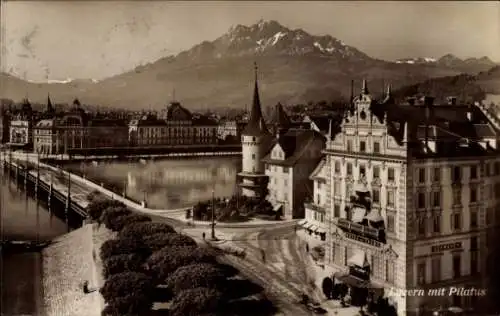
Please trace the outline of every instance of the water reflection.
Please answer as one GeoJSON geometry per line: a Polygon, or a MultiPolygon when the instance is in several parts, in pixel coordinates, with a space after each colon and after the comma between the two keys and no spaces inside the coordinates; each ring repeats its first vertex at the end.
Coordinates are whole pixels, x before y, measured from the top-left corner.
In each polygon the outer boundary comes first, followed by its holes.
{"type": "Polygon", "coordinates": [[[121,192],[125,191],[128,196],[137,201],[142,201],[145,197],[149,207],[161,209],[172,209],[190,206],[199,201],[210,199],[214,189],[216,196],[224,197],[231,196],[235,191],[236,176],[241,164],[241,157],[216,157],[214,158],[171,160],[159,160],[142,163],[138,162],[118,162],[94,164],[90,163],[84,165],[72,166],[70,168],[78,167],[89,178],[99,183],[103,182],[112,185],[121,192]]]}

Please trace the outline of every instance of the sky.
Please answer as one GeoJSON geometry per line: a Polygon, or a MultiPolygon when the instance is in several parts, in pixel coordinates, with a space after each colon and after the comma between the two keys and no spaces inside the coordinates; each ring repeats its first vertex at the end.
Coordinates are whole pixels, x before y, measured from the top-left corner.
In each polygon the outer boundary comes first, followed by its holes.
{"type": "Polygon", "coordinates": [[[251,25],[261,19],[277,21],[290,29],[301,28],[313,35],[329,34],[373,57],[388,60],[411,57],[439,57],[450,52],[461,58],[487,56],[500,63],[500,1],[471,2],[461,1],[432,2],[390,1],[313,2],[233,1],[212,2],[208,1],[102,1],[1,1],[1,70],[31,81],[62,80],[69,78],[90,79],[100,79],[122,73],[142,64],[188,49],[204,40],[213,40],[225,33],[230,27],[238,24],[251,25]]]}

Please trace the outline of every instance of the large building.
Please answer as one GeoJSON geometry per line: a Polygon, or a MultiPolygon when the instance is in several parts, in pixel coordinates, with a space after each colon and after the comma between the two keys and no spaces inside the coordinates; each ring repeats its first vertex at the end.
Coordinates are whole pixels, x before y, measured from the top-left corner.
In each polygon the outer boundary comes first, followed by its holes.
{"type": "Polygon", "coordinates": [[[315,180],[314,202],[306,205],[306,221],[324,231],[325,247],[326,275],[349,285],[360,303],[369,291],[382,295],[397,309],[399,315],[408,315],[426,310],[456,306],[469,307],[478,296],[438,295],[433,295],[429,290],[452,286],[478,289],[484,287],[487,227],[493,224],[494,213],[500,213],[500,161],[498,120],[491,116],[482,105],[458,105],[455,98],[449,98],[447,104],[436,105],[431,97],[408,100],[407,104],[396,104],[389,87],[385,100],[378,102],[372,99],[364,80],[361,92],[352,102],[352,107],[345,117],[338,133],[331,133],[324,152],[325,156],[311,177],[315,180]],[[412,296],[400,295],[411,288],[423,291],[412,296]]]}
{"type": "Polygon", "coordinates": [[[130,143],[134,146],[145,147],[164,146],[187,145],[213,145],[218,143],[217,133],[218,124],[211,119],[201,115],[194,115],[187,109],[178,102],[171,102],[167,109],[163,111],[159,118],[152,114],[145,115],[139,119],[134,119],[129,122],[129,137],[130,143]]]}
{"type": "Polygon", "coordinates": [[[15,112],[11,119],[9,127],[9,135],[10,139],[9,144],[13,147],[24,147],[33,145],[33,133],[34,113],[32,109],[31,105],[28,99],[24,99],[21,106],[21,109],[15,112]]]}

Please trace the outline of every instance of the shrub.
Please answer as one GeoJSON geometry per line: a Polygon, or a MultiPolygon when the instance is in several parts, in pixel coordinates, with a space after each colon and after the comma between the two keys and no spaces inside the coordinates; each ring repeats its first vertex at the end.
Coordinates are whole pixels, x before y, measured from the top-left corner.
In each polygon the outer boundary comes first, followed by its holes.
{"type": "Polygon", "coordinates": [[[113,239],[105,241],[102,245],[100,251],[100,257],[103,262],[112,256],[118,255],[129,254],[137,254],[143,258],[147,258],[150,253],[149,249],[147,248],[141,240],[134,239],[128,238],[122,239],[113,239]]]}
{"type": "Polygon", "coordinates": [[[102,215],[100,220],[108,229],[112,229],[113,226],[115,222],[118,217],[131,214],[130,210],[124,207],[110,207],[106,209],[105,209],[102,215]]]}
{"type": "Polygon", "coordinates": [[[112,207],[126,207],[123,203],[116,200],[105,199],[100,197],[98,198],[93,198],[86,208],[86,210],[91,219],[96,221],[100,219],[105,209],[112,207]]]}
{"type": "Polygon", "coordinates": [[[107,258],[103,263],[103,273],[105,278],[107,278],[111,275],[129,271],[134,272],[141,272],[143,261],[144,263],[144,258],[137,254],[122,254],[120,255],[114,255],[107,258]]]}
{"type": "Polygon", "coordinates": [[[192,246],[183,246],[181,247],[165,247],[158,251],[153,253],[147,260],[145,265],[147,270],[160,282],[164,281],[172,273],[180,267],[195,263],[216,263],[214,252],[211,249],[192,246]]]}
{"type": "Polygon", "coordinates": [[[116,231],[114,232],[120,231],[125,227],[133,223],[147,222],[151,222],[151,218],[149,216],[140,214],[135,214],[131,214],[123,215],[115,218],[114,221],[110,222],[110,226],[111,230],[116,231]]]}
{"type": "Polygon", "coordinates": [[[213,289],[203,288],[199,288],[191,289],[183,291],[176,295],[172,301],[169,316],[197,316],[214,312],[218,309],[221,303],[222,297],[221,293],[213,289]]]}
{"type": "Polygon", "coordinates": [[[143,236],[143,240],[146,246],[152,251],[157,251],[167,246],[196,246],[196,242],[192,238],[188,236],[176,233],[155,233],[157,234],[143,236]]]}
{"type": "Polygon", "coordinates": [[[175,231],[171,226],[165,223],[151,222],[143,222],[139,223],[133,223],[126,226],[119,233],[119,238],[134,238],[146,236],[151,235],[158,233],[174,233],[175,231]]]}
{"type": "Polygon", "coordinates": [[[151,278],[144,274],[135,272],[125,272],[110,276],[106,281],[100,291],[100,292],[107,303],[116,308],[121,309],[131,309],[135,311],[144,310],[149,310],[152,306],[152,302],[150,298],[153,295],[155,287],[151,278]]]}
{"type": "Polygon", "coordinates": [[[184,290],[198,288],[198,287],[215,288],[221,289],[226,278],[222,270],[215,265],[210,263],[197,263],[185,266],[179,268],[167,278],[166,283],[167,287],[175,294],[179,293],[184,290]]]}

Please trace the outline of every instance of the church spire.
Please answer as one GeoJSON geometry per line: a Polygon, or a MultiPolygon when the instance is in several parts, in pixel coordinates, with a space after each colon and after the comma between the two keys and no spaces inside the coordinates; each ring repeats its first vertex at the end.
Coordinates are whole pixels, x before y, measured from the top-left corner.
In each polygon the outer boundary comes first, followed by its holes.
{"type": "Polygon", "coordinates": [[[367,88],[367,83],[366,79],[363,79],[362,86],[362,94],[366,94],[365,95],[369,93],[368,86],[367,88]]]}
{"type": "Polygon", "coordinates": [[[54,110],[50,97],[50,94],[48,94],[47,99],[47,107],[46,111],[49,113],[52,113],[54,110]]]}
{"type": "Polygon", "coordinates": [[[258,136],[266,134],[270,134],[265,124],[262,112],[259,92],[258,83],[258,68],[256,63],[254,62],[255,81],[253,99],[251,111],[249,120],[242,134],[250,136],[258,136]]]}

